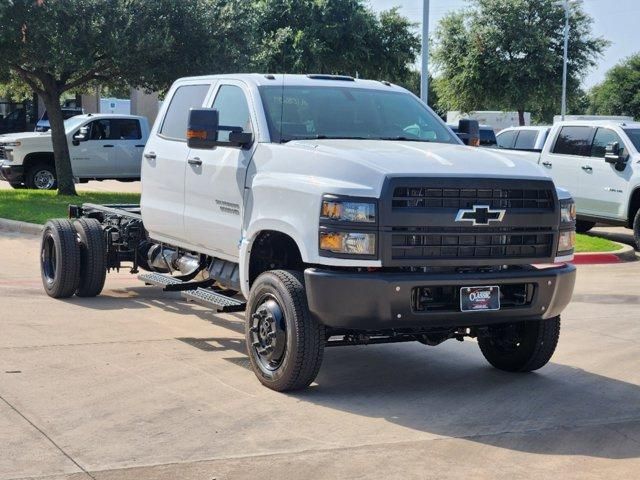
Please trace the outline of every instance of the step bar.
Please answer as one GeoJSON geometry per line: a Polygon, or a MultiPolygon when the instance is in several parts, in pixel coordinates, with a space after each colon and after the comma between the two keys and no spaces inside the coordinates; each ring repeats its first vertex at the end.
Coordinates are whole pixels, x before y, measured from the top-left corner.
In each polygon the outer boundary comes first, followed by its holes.
{"type": "MultiPolygon", "coordinates": [[[[194,288],[180,291],[181,296],[187,300],[209,307],[213,307],[218,312],[225,313],[240,312],[246,310],[246,303],[218,292],[211,289],[194,286],[194,288]]],[[[153,272],[138,275],[138,279],[149,285],[164,287],[171,285],[187,285],[187,283],[171,276],[153,272]]]]}

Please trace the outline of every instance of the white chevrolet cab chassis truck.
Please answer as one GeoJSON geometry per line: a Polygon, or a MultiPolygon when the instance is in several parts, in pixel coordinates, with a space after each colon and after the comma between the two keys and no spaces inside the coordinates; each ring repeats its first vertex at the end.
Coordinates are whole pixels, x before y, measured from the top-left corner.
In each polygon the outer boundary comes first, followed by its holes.
{"type": "MultiPolygon", "coordinates": [[[[434,346],[448,339],[477,338],[482,353],[495,368],[520,373],[540,368],[550,360],[558,342],[561,312],[571,300],[576,270],[572,264],[576,208],[568,193],[558,189],[540,167],[500,152],[466,147],[428,107],[406,90],[389,83],[326,75],[292,76],[248,74],[178,79],[169,92],[144,150],[141,205],[71,205],[69,220],[51,220],[44,228],[41,251],[43,287],[52,298],[95,296],[101,292],[107,271],[129,263],[142,280],[225,312],[246,311],[246,347],[255,375],[266,386],[280,392],[307,387],[317,376],[325,347],[415,341],[434,346]]],[[[469,135],[478,125],[466,122],[469,135]]]]}

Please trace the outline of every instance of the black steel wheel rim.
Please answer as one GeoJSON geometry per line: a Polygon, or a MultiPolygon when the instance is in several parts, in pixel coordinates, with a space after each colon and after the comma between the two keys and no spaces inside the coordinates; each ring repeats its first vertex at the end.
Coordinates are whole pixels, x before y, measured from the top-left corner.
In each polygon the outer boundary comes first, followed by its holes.
{"type": "Polygon", "coordinates": [[[286,346],[287,340],[286,323],[284,312],[277,299],[272,295],[268,294],[263,296],[256,304],[257,306],[252,313],[250,319],[250,332],[251,348],[253,348],[255,356],[264,370],[273,371],[278,369],[282,364],[286,354],[286,346]]]}
{"type": "Polygon", "coordinates": [[[57,260],[55,244],[53,237],[49,234],[47,234],[43,242],[41,257],[41,261],[42,271],[48,284],[54,283],[57,265],[57,260]]]}

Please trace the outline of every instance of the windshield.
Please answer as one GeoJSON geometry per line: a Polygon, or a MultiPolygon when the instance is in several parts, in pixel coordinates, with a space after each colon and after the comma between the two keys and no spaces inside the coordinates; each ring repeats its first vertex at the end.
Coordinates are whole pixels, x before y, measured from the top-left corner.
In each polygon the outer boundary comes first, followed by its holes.
{"type": "Polygon", "coordinates": [[[67,133],[79,127],[83,122],[85,120],[84,117],[73,117],[64,121],[65,129],[67,133]]]}
{"type": "Polygon", "coordinates": [[[313,87],[297,86],[291,87],[273,86],[262,86],[260,91],[268,122],[272,142],[285,142],[298,139],[362,139],[403,140],[427,142],[459,143],[439,119],[410,94],[399,92],[388,92],[381,90],[334,87],[313,87]]]}
{"type": "Polygon", "coordinates": [[[624,129],[625,132],[631,141],[634,145],[636,149],[636,150],[640,152],[640,129],[636,128],[637,129],[624,129]]]}

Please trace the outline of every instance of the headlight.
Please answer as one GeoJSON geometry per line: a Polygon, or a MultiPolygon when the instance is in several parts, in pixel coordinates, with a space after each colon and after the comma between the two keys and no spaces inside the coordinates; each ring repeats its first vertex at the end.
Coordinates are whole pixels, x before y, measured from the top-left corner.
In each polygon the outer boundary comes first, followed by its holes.
{"type": "Polygon", "coordinates": [[[331,198],[325,198],[322,203],[321,218],[332,221],[362,223],[376,223],[376,207],[375,203],[359,202],[335,199],[331,198]]]}
{"type": "Polygon", "coordinates": [[[561,231],[559,235],[558,244],[558,252],[561,253],[568,252],[572,252],[575,247],[576,238],[576,234],[574,230],[570,230],[566,231],[561,231]]]}
{"type": "Polygon", "coordinates": [[[19,147],[21,146],[21,142],[20,141],[16,141],[14,142],[9,142],[3,143],[3,146],[6,147],[19,147]]]}
{"type": "Polygon", "coordinates": [[[560,204],[561,208],[561,223],[575,223],[577,217],[576,212],[576,208],[575,203],[571,198],[566,200],[561,200],[560,204]]]}
{"type": "Polygon", "coordinates": [[[346,232],[330,232],[320,231],[320,249],[329,252],[336,254],[361,255],[367,255],[371,256],[376,254],[376,233],[346,232]]]}

